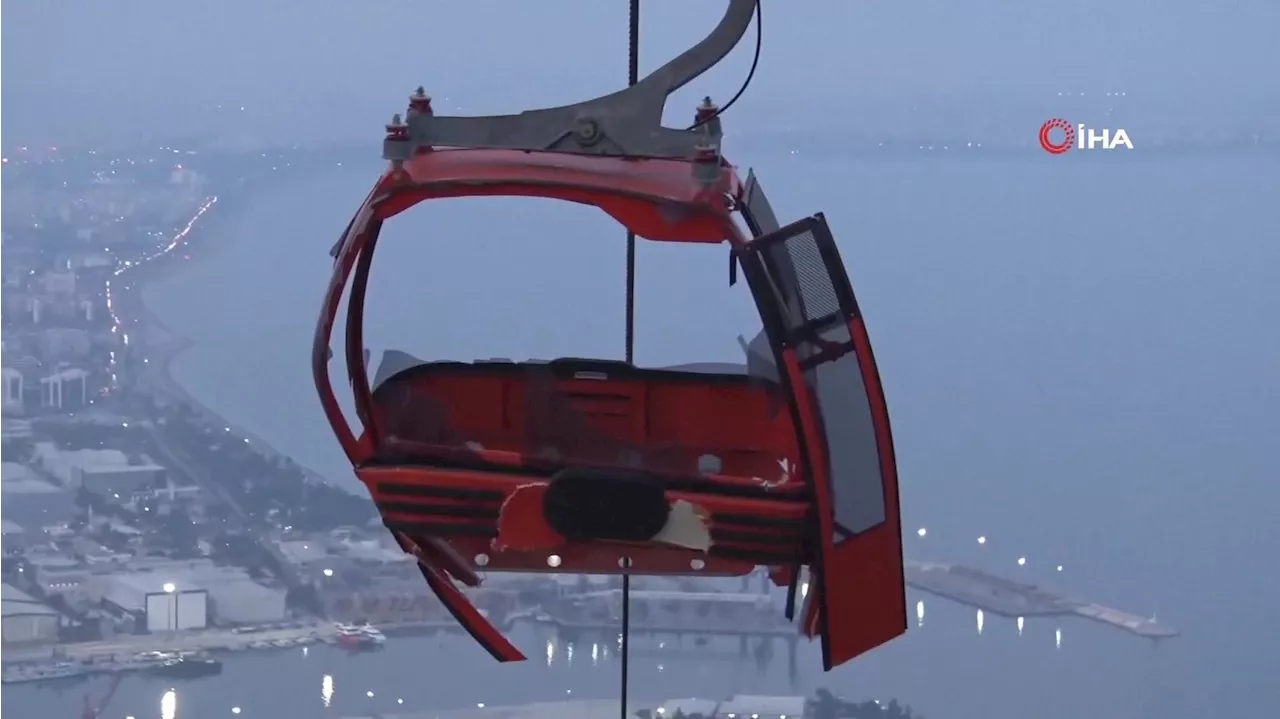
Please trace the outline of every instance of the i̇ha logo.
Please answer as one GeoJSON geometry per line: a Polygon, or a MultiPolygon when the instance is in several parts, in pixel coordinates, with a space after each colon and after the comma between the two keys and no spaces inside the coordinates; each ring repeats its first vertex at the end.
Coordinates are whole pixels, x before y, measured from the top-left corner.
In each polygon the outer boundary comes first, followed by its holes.
{"type": "Polygon", "coordinates": [[[1097,130],[1081,124],[1074,126],[1060,118],[1054,118],[1044,123],[1039,130],[1039,141],[1042,148],[1051,154],[1060,155],[1073,148],[1084,150],[1100,149],[1113,150],[1122,147],[1130,150],[1134,147],[1126,131],[1122,128],[1114,130],[1106,129],[1097,130]],[[1060,139],[1054,139],[1056,134],[1060,139]]]}

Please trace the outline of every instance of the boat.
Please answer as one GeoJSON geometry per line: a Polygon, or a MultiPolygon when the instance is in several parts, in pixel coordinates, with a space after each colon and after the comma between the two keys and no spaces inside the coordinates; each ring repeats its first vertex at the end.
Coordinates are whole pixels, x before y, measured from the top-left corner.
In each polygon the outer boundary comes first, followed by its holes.
{"type": "Polygon", "coordinates": [[[338,623],[334,624],[338,631],[336,642],[339,646],[352,651],[361,651],[379,649],[386,643],[386,637],[381,631],[369,624],[355,625],[338,623]]]}
{"type": "Polygon", "coordinates": [[[155,650],[137,653],[132,658],[132,662],[142,665],[153,665],[179,658],[181,656],[176,652],[169,652],[155,650]]]}
{"type": "Polygon", "coordinates": [[[201,678],[220,674],[222,670],[222,663],[218,660],[210,658],[184,657],[180,657],[163,661],[144,670],[150,674],[167,678],[186,679],[201,678]]]}
{"type": "Polygon", "coordinates": [[[59,662],[54,664],[44,665],[21,665],[11,668],[6,668],[2,675],[4,684],[10,684],[36,682],[43,683],[75,681],[88,677],[91,672],[89,667],[81,662],[59,662]]]}

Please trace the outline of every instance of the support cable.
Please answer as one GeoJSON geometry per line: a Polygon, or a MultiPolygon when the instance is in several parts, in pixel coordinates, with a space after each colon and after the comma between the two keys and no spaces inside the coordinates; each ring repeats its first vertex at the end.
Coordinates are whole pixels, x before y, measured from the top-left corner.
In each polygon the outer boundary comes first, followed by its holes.
{"type": "MultiPolygon", "coordinates": [[[[628,699],[630,624],[630,557],[623,559],[620,661],[621,665],[620,696],[620,719],[628,719],[628,699]]],[[[625,359],[628,364],[634,364],[635,296],[636,234],[628,229],[626,237],[625,359]]],[[[629,0],[629,29],[628,36],[629,86],[635,86],[639,80],[639,0],[629,0]]]]}

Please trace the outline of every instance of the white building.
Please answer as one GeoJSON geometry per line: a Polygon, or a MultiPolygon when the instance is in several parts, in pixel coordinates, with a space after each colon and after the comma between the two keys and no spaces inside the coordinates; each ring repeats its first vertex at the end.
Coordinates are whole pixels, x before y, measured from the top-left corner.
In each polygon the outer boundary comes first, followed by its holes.
{"type": "Polygon", "coordinates": [[[69,488],[76,489],[81,487],[100,494],[118,494],[124,496],[157,484],[163,484],[166,468],[148,461],[132,464],[128,456],[119,450],[101,449],[61,450],[49,442],[37,443],[36,452],[43,469],[69,488]]]}
{"type": "Polygon", "coordinates": [[[2,546],[5,554],[16,552],[21,552],[26,546],[26,534],[24,529],[17,523],[9,519],[0,519],[0,546],[2,546]]]}
{"type": "Polygon", "coordinates": [[[282,620],[286,615],[286,590],[267,587],[252,580],[242,569],[218,566],[206,561],[188,562],[156,562],[143,571],[112,575],[104,599],[125,610],[146,615],[148,627],[177,627],[181,629],[194,628],[199,611],[203,611],[203,627],[209,623],[228,624],[263,624],[282,620]],[[177,597],[159,597],[149,599],[150,595],[182,595],[177,597]],[[194,597],[198,593],[205,595],[203,600],[194,597]]]}
{"type": "Polygon", "coordinates": [[[51,642],[57,639],[60,619],[57,612],[39,602],[29,595],[8,584],[0,585],[2,609],[2,639],[4,645],[34,642],[51,642]]]}
{"type": "Polygon", "coordinates": [[[61,370],[41,379],[40,384],[41,405],[46,408],[61,410],[71,410],[87,406],[89,394],[88,385],[88,372],[74,368],[61,370]]]}
{"type": "Polygon", "coordinates": [[[22,465],[5,462],[0,477],[0,516],[20,521],[30,528],[69,521],[76,511],[72,495],[64,489],[38,478],[33,471],[22,465]]]}
{"type": "Polygon", "coordinates": [[[144,619],[147,632],[160,632],[202,629],[209,624],[208,592],[205,588],[179,584],[169,579],[167,574],[154,572],[136,572],[110,576],[103,600],[119,609],[144,619]]]}
{"type": "Polygon", "coordinates": [[[799,719],[805,714],[806,702],[805,697],[795,696],[736,695],[718,705],[715,714],[716,719],[795,719],[799,719]]]}
{"type": "Polygon", "coordinates": [[[27,552],[24,556],[24,560],[27,565],[34,568],[36,575],[36,582],[46,594],[61,594],[69,600],[79,601],[89,596],[90,572],[79,560],[61,553],[37,548],[27,552]]]}
{"type": "Polygon", "coordinates": [[[30,421],[17,419],[5,416],[0,422],[0,437],[5,441],[14,440],[29,439],[33,436],[32,427],[30,421]]]}
{"type": "Polygon", "coordinates": [[[24,387],[24,379],[22,373],[13,368],[6,367],[2,368],[3,379],[3,400],[2,409],[5,414],[22,414],[24,407],[23,391],[24,387]]]}

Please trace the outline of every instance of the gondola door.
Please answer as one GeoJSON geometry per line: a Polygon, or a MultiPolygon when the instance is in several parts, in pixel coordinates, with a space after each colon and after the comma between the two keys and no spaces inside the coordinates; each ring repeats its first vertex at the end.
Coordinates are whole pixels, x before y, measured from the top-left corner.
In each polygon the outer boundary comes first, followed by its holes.
{"type": "Polygon", "coordinates": [[[867,332],[852,289],[825,218],[820,213],[752,240],[738,254],[765,325],[781,378],[788,391],[816,513],[814,539],[817,550],[803,616],[806,633],[821,636],[825,669],[835,667],[906,632],[907,620],[896,465],[887,407],[867,332]]]}

